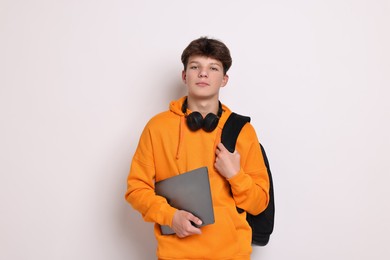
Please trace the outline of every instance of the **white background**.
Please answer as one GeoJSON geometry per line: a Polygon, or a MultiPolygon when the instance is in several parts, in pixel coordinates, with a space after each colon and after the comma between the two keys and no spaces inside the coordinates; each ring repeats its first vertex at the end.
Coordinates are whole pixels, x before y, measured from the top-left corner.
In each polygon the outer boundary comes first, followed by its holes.
{"type": "Polygon", "coordinates": [[[253,259],[303,260],[390,259],[389,157],[390,153],[390,2],[385,0],[245,1],[168,1],[82,0],[55,1],[0,0],[0,259],[155,259],[155,244],[151,223],[147,223],[124,200],[129,165],[143,127],[150,117],[167,108],[170,101],[186,94],[180,79],[182,67],[179,56],[190,41],[201,36],[215,37],[229,45],[233,58],[229,84],[221,91],[221,100],[236,112],[249,115],[268,154],[274,176],[277,211],[275,229],[268,247],[254,247],[253,259]]]}

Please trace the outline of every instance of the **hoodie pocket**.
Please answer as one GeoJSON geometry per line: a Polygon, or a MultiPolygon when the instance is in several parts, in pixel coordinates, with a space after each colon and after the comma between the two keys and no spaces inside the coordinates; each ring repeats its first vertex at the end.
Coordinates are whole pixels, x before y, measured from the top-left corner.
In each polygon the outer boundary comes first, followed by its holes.
{"type": "Polygon", "coordinates": [[[240,252],[241,244],[241,235],[239,231],[238,233],[237,227],[240,224],[235,222],[237,221],[227,207],[215,207],[215,224],[208,226],[211,229],[205,230],[205,236],[207,232],[207,236],[214,239],[210,239],[210,248],[213,248],[213,250],[219,250],[224,249],[220,252],[213,252],[214,254],[218,254],[219,257],[235,255],[240,252]]]}

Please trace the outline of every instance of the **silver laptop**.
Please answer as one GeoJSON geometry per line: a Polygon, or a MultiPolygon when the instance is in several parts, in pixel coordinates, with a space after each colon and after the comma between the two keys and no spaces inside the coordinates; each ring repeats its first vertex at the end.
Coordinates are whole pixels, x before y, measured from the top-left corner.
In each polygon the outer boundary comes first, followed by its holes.
{"type": "MultiPolygon", "coordinates": [[[[155,184],[155,190],[156,194],[165,197],[168,203],[173,207],[190,212],[202,220],[202,224],[198,225],[192,224],[197,227],[200,227],[214,223],[214,216],[209,179],[207,167],[202,167],[197,169],[160,181],[155,184]]],[[[161,232],[165,235],[174,234],[174,231],[168,226],[161,226],[161,232]]]]}

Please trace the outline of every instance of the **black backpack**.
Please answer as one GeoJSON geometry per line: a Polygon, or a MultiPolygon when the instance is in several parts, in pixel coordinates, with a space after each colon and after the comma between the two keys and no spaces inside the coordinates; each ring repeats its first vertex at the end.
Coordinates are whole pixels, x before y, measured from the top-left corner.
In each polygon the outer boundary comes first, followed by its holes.
{"type": "MultiPolygon", "coordinates": [[[[269,177],[270,185],[269,195],[270,197],[269,203],[266,209],[260,214],[255,216],[247,213],[247,220],[252,229],[252,244],[261,246],[265,246],[268,242],[274,227],[274,217],[275,213],[274,198],[273,182],[268,160],[264,148],[260,143],[262,153],[269,177]]],[[[232,113],[226,122],[221,135],[221,140],[224,145],[230,152],[234,152],[237,138],[243,126],[248,122],[250,122],[250,117],[243,116],[235,113],[232,113]]],[[[238,212],[242,212],[243,210],[237,207],[238,212]]]]}

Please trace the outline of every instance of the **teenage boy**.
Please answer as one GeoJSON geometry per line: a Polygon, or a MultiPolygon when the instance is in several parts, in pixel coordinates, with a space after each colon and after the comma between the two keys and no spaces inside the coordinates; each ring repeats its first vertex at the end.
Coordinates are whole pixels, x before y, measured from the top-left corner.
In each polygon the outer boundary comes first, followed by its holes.
{"type": "Polygon", "coordinates": [[[246,220],[246,212],[256,215],[263,211],[268,204],[269,181],[266,168],[263,162],[258,139],[253,126],[249,123],[244,126],[237,140],[236,151],[230,153],[220,141],[222,129],[227,119],[232,112],[228,107],[219,102],[219,90],[227,85],[229,78],[227,74],[232,62],[229,49],[219,40],[202,37],[191,42],[183,52],[181,59],[183,63],[182,79],[188,90],[188,95],[170,103],[169,110],[155,116],[146,124],[133,158],[128,179],[128,187],[125,198],[133,207],[141,213],[145,221],[156,223],[154,231],[157,242],[157,259],[250,259],[251,250],[251,229],[246,220]],[[202,220],[188,212],[171,207],[164,198],[155,194],[154,188],[155,182],[207,165],[212,196],[215,223],[198,228],[190,223],[201,224],[202,220]],[[160,225],[168,225],[175,231],[175,235],[161,235],[160,225]],[[236,207],[246,210],[240,213],[236,207]]]}

